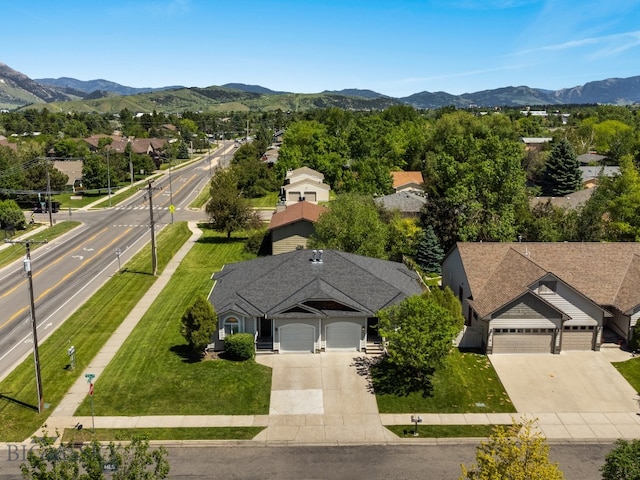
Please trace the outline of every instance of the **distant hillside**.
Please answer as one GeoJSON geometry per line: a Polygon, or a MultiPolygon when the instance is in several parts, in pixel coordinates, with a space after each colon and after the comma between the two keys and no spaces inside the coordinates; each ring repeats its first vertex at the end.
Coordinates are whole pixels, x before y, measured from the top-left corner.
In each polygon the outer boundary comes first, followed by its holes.
{"type": "Polygon", "coordinates": [[[86,81],[79,80],[67,77],[62,77],[58,78],[52,78],[36,79],[35,81],[43,85],[54,87],[60,89],[68,89],[88,94],[92,94],[97,91],[107,92],[122,95],[133,95],[141,93],[146,93],[171,89],[185,88],[181,86],[173,86],[157,88],[139,88],[124,86],[117,83],[101,79],[86,81]]]}
{"type": "Polygon", "coordinates": [[[0,63],[0,108],[7,109],[14,109],[28,104],[39,103],[47,103],[57,101],[65,101],[77,98],[67,94],[57,89],[44,86],[39,84],[25,75],[17,71],[12,69],[4,63],[0,63]]]}
{"type": "Polygon", "coordinates": [[[270,94],[274,95],[290,93],[291,92],[278,91],[274,91],[264,87],[257,85],[248,85],[241,83],[228,83],[221,86],[230,89],[238,90],[249,93],[266,94],[270,94]]]}
{"type": "Polygon", "coordinates": [[[503,106],[520,107],[535,105],[592,104],[598,103],[624,105],[640,103],[640,76],[625,78],[615,78],[590,82],[584,85],[554,91],[523,86],[513,86],[455,95],[444,92],[421,92],[402,98],[389,97],[371,90],[361,89],[345,89],[338,91],[326,91],[316,94],[302,94],[271,90],[262,86],[233,83],[217,86],[187,88],[176,86],[157,88],[137,88],[124,86],[107,80],[82,81],[66,77],[34,80],[0,62],[0,108],[12,110],[31,105],[48,103],[51,110],[115,113],[125,108],[137,112],[163,111],[167,112],[196,111],[271,111],[279,109],[286,111],[300,111],[331,107],[356,110],[380,110],[392,105],[407,104],[419,109],[432,109],[450,106],[465,108],[472,106],[487,108],[503,106]]]}
{"type": "Polygon", "coordinates": [[[339,91],[332,91],[326,90],[321,93],[325,93],[323,94],[341,95],[373,99],[378,98],[391,98],[377,92],[371,90],[355,89],[344,89],[339,91]]]}

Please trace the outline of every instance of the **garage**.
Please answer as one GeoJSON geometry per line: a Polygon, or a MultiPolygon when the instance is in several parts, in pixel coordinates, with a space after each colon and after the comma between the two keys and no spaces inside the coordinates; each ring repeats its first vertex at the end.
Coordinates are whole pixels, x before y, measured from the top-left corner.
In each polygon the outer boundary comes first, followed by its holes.
{"type": "Polygon", "coordinates": [[[591,325],[566,325],[563,327],[561,348],[563,350],[593,350],[595,326],[591,325]]]}
{"type": "Polygon", "coordinates": [[[493,346],[492,353],[551,353],[554,339],[554,329],[550,328],[497,328],[493,330],[493,346]]]}
{"type": "Polygon", "coordinates": [[[315,328],[309,325],[301,324],[289,324],[284,326],[280,327],[279,331],[280,339],[280,351],[284,353],[302,353],[307,352],[312,354],[315,350],[314,346],[315,334],[315,328]]]}
{"type": "Polygon", "coordinates": [[[361,331],[362,327],[356,323],[348,322],[336,322],[326,326],[326,350],[359,351],[360,345],[361,331]]]}

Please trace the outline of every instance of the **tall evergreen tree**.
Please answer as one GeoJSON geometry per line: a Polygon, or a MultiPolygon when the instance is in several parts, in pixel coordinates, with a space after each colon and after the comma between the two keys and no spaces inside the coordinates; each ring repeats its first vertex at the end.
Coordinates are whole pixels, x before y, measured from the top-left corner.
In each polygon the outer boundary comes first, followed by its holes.
{"type": "Polygon", "coordinates": [[[574,192],[580,189],[582,181],[582,176],[579,167],[579,162],[572,146],[567,139],[561,139],[552,149],[545,165],[542,176],[542,191],[544,195],[551,196],[563,196],[574,192]]]}
{"type": "Polygon", "coordinates": [[[441,274],[441,263],[444,256],[444,252],[431,225],[428,225],[423,231],[420,241],[419,240],[416,256],[416,261],[426,272],[441,274]]]}

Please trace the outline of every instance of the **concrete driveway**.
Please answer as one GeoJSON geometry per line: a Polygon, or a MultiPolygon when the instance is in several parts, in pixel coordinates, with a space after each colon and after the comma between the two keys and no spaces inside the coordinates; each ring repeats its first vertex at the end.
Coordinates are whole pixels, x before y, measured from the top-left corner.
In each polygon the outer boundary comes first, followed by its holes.
{"type": "Polygon", "coordinates": [[[618,349],[606,348],[599,352],[589,351],[568,351],[555,355],[531,354],[497,354],[488,356],[501,381],[519,413],[592,413],[637,412],[639,407],[637,393],[616,370],[611,364],[612,361],[621,361],[630,358],[629,354],[618,349]]]}
{"type": "Polygon", "coordinates": [[[332,352],[316,354],[295,354],[261,355],[255,359],[260,363],[272,367],[272,385],[268,428],[256,438],[269,441],[330,443],[337,442],[383,442],[393,435],[382,426],[375,397],[367,388],[367,379],[358,373],[358,359],[365,356],[357,352],[332,352]]]}

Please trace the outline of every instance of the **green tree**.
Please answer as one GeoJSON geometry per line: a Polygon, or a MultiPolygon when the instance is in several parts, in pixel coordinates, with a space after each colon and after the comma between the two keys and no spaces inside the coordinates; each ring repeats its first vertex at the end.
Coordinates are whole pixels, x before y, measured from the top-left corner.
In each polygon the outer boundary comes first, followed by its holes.
{"type": "Polygon", "coordinates": [[[615,178],[610,183],[614,194],[608,204],[608,208],[609,218],[607,228],[609,240],[618,241],[630,241],[635,242],[640,241],[640,173],[629,156],[626,156],[621,159],[620,166],[620,175],[615,178]]]}
{"type": "Polygon", "coordinates": [[[149,452],[149,440],[142,436],[134,436],[126,446],[112,442],[106,446],[101,445],[95,438],[87,445],[76,450],[71,442],[59,446],[55,445],[55,438],[45,433],[43,437],[31,437],[36,448],[32,448],[27,455],[27,461],[20,465],[21,472],[24,478],[30,480],[102,480],[106,478],[104,473],[106,464],[115,470],[108,477],[113,480],[150,480],[167,478],[171,467],[167,459],[168,453],[164,446],[149,452]]]}
{"type": "Polygon", "coordinates": [[[609,452],[605,458],[605,463],[601,469],[603,480],[640,480],[640,440],[637,439],[629,440],[620,439],[616,441],[614,449],[609,452]]]}
{"type": "Polygon", "coordinates": [[[417,247],[416,257],[416,261],[425,272],[430,273],[435,273],[439,275],[441,272],[441,263],[444,257],[444,252],[431,225],[428,225],[423,231],[417,247]]]}
{"type": "Polygon", "coordinates": [[[379,321],[379,333],[388,343],[385,361],[393,367],[393,380],[402,386],[405,392],[421,389],[426,396],[430,389],[430,380],[437,368],[441,366],[452,348],[452,341],[459,332],[463,324],[460,318],[455,318],[448,309],[439,304],[439,299],[426,292],[425,294],[411,296],[399,303],[381,310],[377,314],[379,321]]]}
{"type": "Polygon", "coordinates": [[[261,223],[257,215],[252,209],[248,200],[243,196],[243,192],[238,189],[238,177],[233,167],[225,169],[218,167],[215,171],[210,183],[210,199],[206,206],[206,212],[213,230],[227,233],[227,238],[231,237],[232,232],[247,228],[258,227],[261,223]]]}
{"type": "Polygon", "coordinates": [[[210,343],[217,327],[217,315],[211,303],[203,296],[197,296],[193,303],[184,314],[182,318],[182,323],[181,332],[183,336],[188,343],[193,354],[200,355],[210,343]]]}
{"type": "Polygon", "coordinates": [[[388,227],[380,218],[377,207],[372,197],[350,193],[341,195],[329,204],[328,211],[322,214],[315,225],[315,231],[310,240],[309,244],[310,248],[320,248],[335,249],[350,253],[379,258],[388,258],[385,248],[388,242],[388,227]]]}
{"type": "Polygon", "coordinates": [[[542,191],[544,195],[551,196],[563,196],[575,192],[581,188],[582,180],[579,162],[572,146],[566,139],[561,139],[558,143],[554,145],[549,155],[542,173],[542,191]]]}
{"type": "Polygon", "coordinates": [[[462,465],[462,475],[459,480],[526,480],[530,479],[551,480],[560,480],[565,477],[560,470],[557,463],[551,463],[548,457],[549,447],[541,433],[535,431],[535,421],[527,420],[518,423],[514,420],[513,425],[506,427],[499,425],[495,427],[488,441],[484,441],[477,447],[476,456],[476,464],[469,469],[462,465]]]}
{"type": "Polygon", "coordinates": [[[12,231],[25,229],[26,223],[24,214],[17,203],[13,200],[8,199],[0,202],[0,229],[5,230],[10,230],[12,231]]]}

